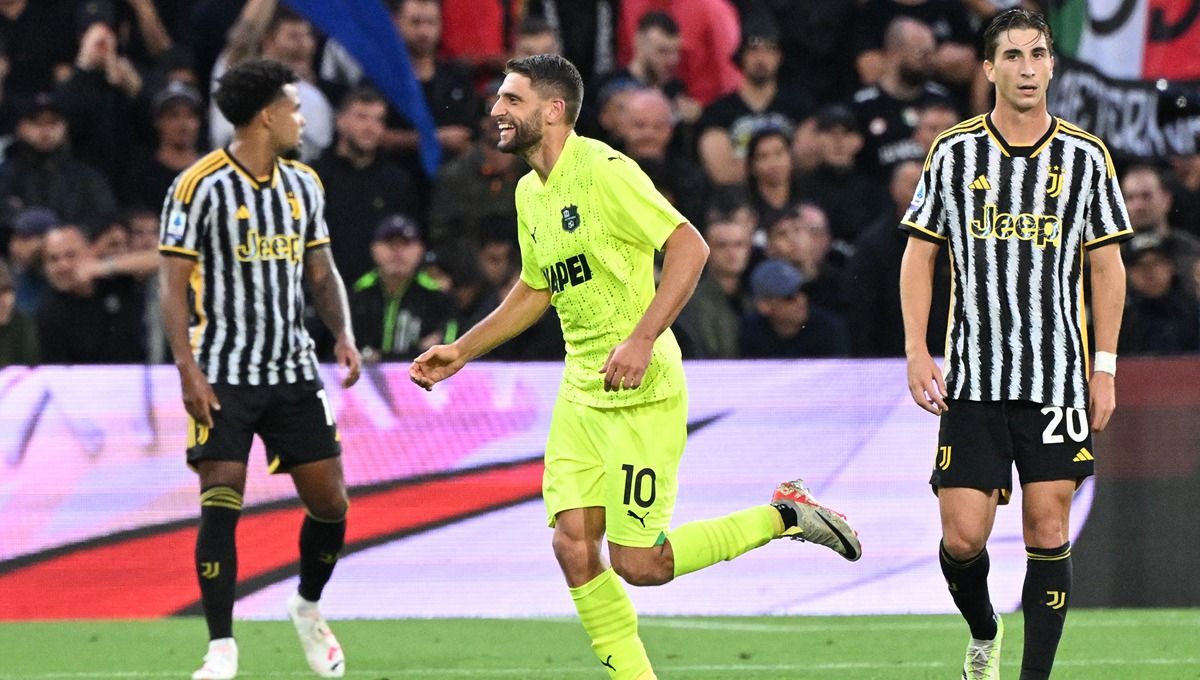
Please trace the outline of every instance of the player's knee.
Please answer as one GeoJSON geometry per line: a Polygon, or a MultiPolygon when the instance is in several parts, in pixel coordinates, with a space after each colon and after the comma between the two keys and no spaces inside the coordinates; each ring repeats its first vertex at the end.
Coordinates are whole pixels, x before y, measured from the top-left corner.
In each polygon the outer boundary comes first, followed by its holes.
{"type": "Polygon", "coordinates": [[[318,498],[306,500],[305,504],[308,514],[321,521],[330,522],[337,522],[345,519],[348,513],[349,503],[345,490],[326,494],[318,498]]]}
{"type": "Polygon", "coordinates": [[[1040,548],[1055,548],[1067,541],[1067,525],[1060,517],[1054,516],[1037,517],[1033,516],[1027,516],[1024,521],[1024,537],[1027,545],[1040,548]]]}
{"type": "Polygon", "coordinates": [[[636,558],[613,558],[613,569],[626,583],[636,586],[653,586],[665,584],[673,579],[673,566],[657,555],[652,553],[639,553],[636,558]]]}
{"type": "Polygon", "coordinates": [[[948,532],[943,539],[943,545],[946,552],[953,559],[959,561],[966,561],[980,554],[986,546],[986,536],[981,534],[977,535],[965,533],[948,532]]]}
{"type": "Polygon", "coordinates": [[[552,548],[556,558],[564,570],[582,566],[588,562],[589,553],[586,541],[572,536],[562,531],[555,531],[552,541],[552,548]]]}

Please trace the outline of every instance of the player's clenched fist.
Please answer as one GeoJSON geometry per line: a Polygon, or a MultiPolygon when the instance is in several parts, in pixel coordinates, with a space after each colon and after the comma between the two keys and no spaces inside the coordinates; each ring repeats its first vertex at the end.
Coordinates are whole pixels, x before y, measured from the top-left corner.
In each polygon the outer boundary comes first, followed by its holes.
{"type": "Polygon", "coordinates": [[[466,361],[459,349],[453,345],[436,345],[418,356],[412,363],[409,370],[410,380],[419,386],[427,390],[431,390],[434,384],[452,376],[464,366],[466,361]]]}

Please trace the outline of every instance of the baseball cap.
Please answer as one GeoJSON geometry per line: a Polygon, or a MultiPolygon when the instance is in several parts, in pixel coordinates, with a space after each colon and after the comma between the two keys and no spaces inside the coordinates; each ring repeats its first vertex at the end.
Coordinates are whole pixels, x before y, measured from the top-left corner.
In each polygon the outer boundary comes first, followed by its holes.
{"type": "Polygon", "coordinates": [[[62,220],[50,209],[41,207],[30,207],[18,213],[12,223],[11,230],[15,235],[28,236],[39,236],[44,234],[49,230],[62,224],[62,220]]]}
{"type": "Polygon", "coordinates": [[[153,111],[155,116],[161,115],[168,105],[178,102],[186,104],[198,113],[202,110],[202,100],[196,89],[182,82],[172,81],[154,96],[152,104],[153,111]]]}
{"type": "Polygon", "coordinates": [[[1131,265],[1136,264],[1145,254],[1156,253],[1169,259],[1172,257],[1170,245],[1165,237],[1156,233],[1142,233],[1134,236],[1127,245],[1126,258],[1131,265]]]}
{"type": "Polygon", "coordinates": [[[35,118],[44,112],[52,112],[60,116],[64,115],[61,104],[54,95],[48,92],[40,92],[24,98],[18,105],[19,120],[27,120],[35,118]]]}
{"type": "Polygon", "coordinates": [[[770,259],[759,264],[751,274],[750,287],[755,298],[792,298],[807,282],[806,278],[798,269],[788,262],[780,259],[770,259]]]}
{"type": "Polygon", "coordinates": [[[732,57],[735,63],[740,63],[745,50],[755,47],[767,47],[773,49],[780,49],[780,30],[774,21],[765,17],[757,16],[743,24],[740,42],[732,57]]]}
{"type": "Polygon", "coordinates": [[[382,219],[374,233],[374,241],[385,241],[397,238],[413,241],[423,242],[420,228],[414,220],[404,214],[393,214],[382,219]]]}
{"type": "Polygon", "coordinates": [[[818,130],[827,131],[839,127],[849,131],[858,131],[858,121],[853,111],[847,106],[843,104],[832,104],[821,109],[816,115],[815,119],[818,130]]]}

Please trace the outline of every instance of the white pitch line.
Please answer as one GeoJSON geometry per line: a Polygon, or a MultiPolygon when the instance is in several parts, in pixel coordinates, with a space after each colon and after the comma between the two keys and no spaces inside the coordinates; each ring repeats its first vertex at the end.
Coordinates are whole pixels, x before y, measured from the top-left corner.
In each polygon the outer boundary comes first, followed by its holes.
{"type": "MultiPolygon", "coordinates": [[[[673,629],[778,633],[809,633],[863,631],[924,630],[957,630],[966,625],[957,620],[915,623],[864,623],[855,622],[843,623],[838,622],[814,623],[773,623],[722,621],[697,621],[645,618],[639,620],[639,626],[673,629]]],[[[1083,619],[1067,624],[1072,628],[1095,628],[1130,627],[1128,621],[1083,619]]],[[[1144,624],[1150,626],[1174,627],[1190,622],[1200,626],[1200,615],[1184,615],[1144,624]]]]}
{"type": "MultiPolygon", "coordinates": [[[[657,666],[656,670],[666,673],[739,673],[785,671],[892,670],[923,670],[956,667],[953,663],[942,661],[920,662],[821,662],[797,664],[718,664],[657,666]]],[[[590,677],[595,674],[596,668],[591,665],[551,668],[450,669],[446,668],[348,669],[348,677],[369,676],[379,677],[391,675],[433,677],[536,677],[560,676],[564,673],[578,673],[590,677]]],[[[172,678],[181,676],[179,671],[158,672],[54,672],[19,676],[0,673],[0,680],[58,680],[113,679],[172,678]]],[[[1101,659],[1059,660],[1055,665],[1064,667],[1177,666],[1200,666],[1200,658],[1146,658],[1134,659],[1110,658],[1101,659]]],[[[242,676],[248,679],[259,678],[311,678],[309,671],[275,672],[242,672],[242,676]]]]}

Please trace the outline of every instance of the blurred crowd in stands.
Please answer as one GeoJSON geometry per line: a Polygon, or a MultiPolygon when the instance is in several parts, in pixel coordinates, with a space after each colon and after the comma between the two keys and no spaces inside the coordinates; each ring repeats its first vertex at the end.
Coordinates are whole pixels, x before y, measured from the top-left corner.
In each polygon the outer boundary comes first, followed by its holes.
{"type": "MultiPolygon", "coordinates": [[[[982,26],[1013,0],[387,0],[386,5],[436,124],[444,159],[435,177],[422,171],[415,127],[379,94],[351,53],[277,0],[0,0],[0,364],[170,362],[160,327],[156,288],[159,211],[173,178],[209,150],[228,144],[233,130],[208,99],[217,77],[237,61],[260,55],[287,63],[300,74],[305,131],[299,158],[315,167],[324,182],[334,258],[350,292],[357,338],[368,360],[407,360],[434,343],[451,340],[495,308],[520,275],[513,193],[525,163],[495,149],[499,132],[487,115],[507,57],[559,51],[579,66],[587,86],[578,132],[605,140],[637,161],[658,187],[706,235],[712,254],[698,289],[673,328],[689,358],[903,356],[898,277],[905,236],[895,227],[913,195],[927,150],[940,131],[991,107],[991,89],[980,70],[982,26]]],[[[1122,355],[1200,353],[1200,156],[1116,160],[1136,237],[1126,246],[1128,302],[1120,347],[1122,355]]],[[[557,321],[553,314],[491,356],[503,360],[557,359],[564,353],[557,321]]],[[[939,275],[934,309],[947,305],[949,269],[939,275]]],[[[932,323],[929,347],[941,347],[945,328],[932,323]]],[[[315,333],[322,353],[330,341],[315,333]]]]}

